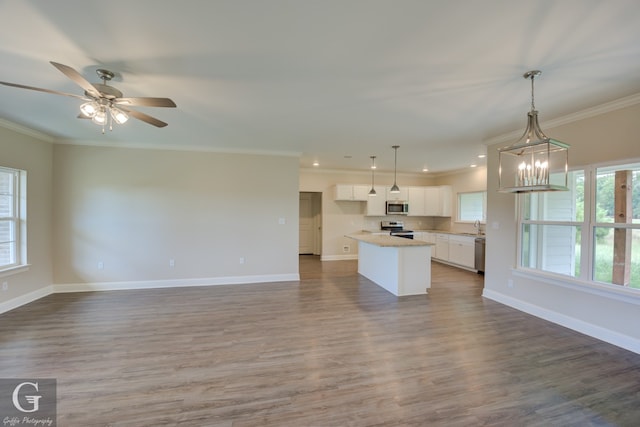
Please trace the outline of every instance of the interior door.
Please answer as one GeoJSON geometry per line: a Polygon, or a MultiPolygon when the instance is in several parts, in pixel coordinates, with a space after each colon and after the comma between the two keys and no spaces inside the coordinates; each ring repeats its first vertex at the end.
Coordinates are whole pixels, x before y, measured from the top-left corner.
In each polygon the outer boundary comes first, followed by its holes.
{"type": "Polygon", "coordinates": [[[301,192],[299,196],[299,254],[313,254],[315,243],[314,239],[315,235],[315,226],[312,194],[310,193],[301,192]]]}

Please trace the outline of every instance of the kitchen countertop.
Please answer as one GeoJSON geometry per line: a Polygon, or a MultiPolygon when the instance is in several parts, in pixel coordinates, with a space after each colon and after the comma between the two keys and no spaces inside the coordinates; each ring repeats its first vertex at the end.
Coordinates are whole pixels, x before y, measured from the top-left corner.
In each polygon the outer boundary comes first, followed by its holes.
{"type": "Polygon", "coordinates": [[[424,246],[433,246],[433,244],[417,240],[409,239],[383,234],[376,234],[366,231],[345,235],[349,238],[382,247],[401,247],[424,246]]]}
{"type": "MultiPolygon", "coordinates": [[[[471,233],[448,231],[441,230],[421,229],[413,229],[412,232],[425,232],[439,234],[445,234],[462,236],[473,237],[479,237],[484,238],[487,236],[484,234],[471,233]]],[[[380,230],[362,230],[361,233],[368,234],[377,235],[386,234],[390,233],[388,231],[380,230]]]]}

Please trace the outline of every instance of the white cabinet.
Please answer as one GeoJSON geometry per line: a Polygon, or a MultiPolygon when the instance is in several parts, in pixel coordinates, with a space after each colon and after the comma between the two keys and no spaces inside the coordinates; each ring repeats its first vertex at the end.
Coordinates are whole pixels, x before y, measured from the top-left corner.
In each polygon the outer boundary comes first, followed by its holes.
{"type": "Polygon", "coordinates": [[[386,216],[386,188],[383,186],[375,186],[376,196],[368,196],[366,207],[366,216],[386,216]]]}
{"type": "Polygon", "coordinates": [[[407,200],[409,204],[408,216],[426,216],[425,209],[425,187],[408,187],[408,196],[407,200]]]}
{"type": "Polygon", "coordinates": [[[427,187],[408,187],[408,190],[409,216],[439,216],[444,217],[451,216],[451,186],[429,186],[427,187]]]}
{"type": "Polygon", "coordinates": [[[444,185],[439,187],[439,193],[440,201],[439,199],[440,211],[440,216],[447,217],[451,217],[452,213],[452,187],[448,185],[444,185]]]}
{"type": "Polygon", "coordinates": [[[449,234],[436,234],[436,240],[435,245],[436,243],[435,249],[436,247],[434,258],[436,258],[445,261],[449,261],[449,234]]]}
{"type": "Polygon", "coordinates": [[[370,189],[367,185],[337,184],[334,189],[334,200],[339,201],[368,201],[368,194],[370,189]]]}
{"type": "Polygon", "coordinates": [[[475,238],[470,236],[451,235],[449,238],[449,257],[448,261],[469,268],[474,268],[475,264],[475,238]]]}

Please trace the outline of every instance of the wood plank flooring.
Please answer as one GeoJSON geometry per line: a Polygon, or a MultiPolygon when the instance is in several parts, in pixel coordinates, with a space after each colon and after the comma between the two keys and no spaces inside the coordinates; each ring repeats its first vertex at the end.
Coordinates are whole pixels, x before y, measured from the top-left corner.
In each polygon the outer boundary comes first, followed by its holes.
{"type": "Polygon", "coordinates": [[[300,282],[66,294],[55,294],[0,316],[0,377],[53,377],[58,379],[58,425],[65,426],[496,426],[640,426],[640,356],[481,298],[483,276],[433,263],[433,286],[428,295],[397,298],[356,273],[356,261],[319,262],[318,257],[302,256],[300,282]]]}

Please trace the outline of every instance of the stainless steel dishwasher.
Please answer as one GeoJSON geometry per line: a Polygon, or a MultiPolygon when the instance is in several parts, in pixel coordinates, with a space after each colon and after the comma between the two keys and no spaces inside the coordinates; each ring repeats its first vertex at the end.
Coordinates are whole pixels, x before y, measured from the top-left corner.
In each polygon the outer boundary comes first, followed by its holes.
{"type": "Polygon", "coordinates": [[[485,269],[485,251],[486,241],[485,237],[477,237],[475,240],[475,269],[480,273],[484,273],[485,269]]]}

